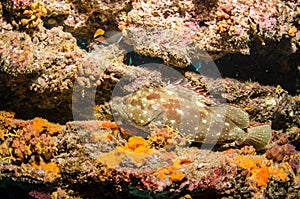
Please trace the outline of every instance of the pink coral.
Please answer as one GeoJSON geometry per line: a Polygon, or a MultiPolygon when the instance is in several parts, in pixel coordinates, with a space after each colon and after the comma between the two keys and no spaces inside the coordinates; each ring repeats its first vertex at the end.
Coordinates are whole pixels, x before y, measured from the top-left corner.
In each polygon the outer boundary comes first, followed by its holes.
{"type": "Polygon", "coordinates": [[[288,143],[288,139],[286,135],[284,135],[279,138],[279,139],[275,144],[275,145],[268,149],[266,153],[266,156],[267,158],[277,162],[288,162],[292,168],[296,173],[299,173],[300,171],[300,156],[296,152],[295,146],[291,145],[293,144],[288,143]]]}

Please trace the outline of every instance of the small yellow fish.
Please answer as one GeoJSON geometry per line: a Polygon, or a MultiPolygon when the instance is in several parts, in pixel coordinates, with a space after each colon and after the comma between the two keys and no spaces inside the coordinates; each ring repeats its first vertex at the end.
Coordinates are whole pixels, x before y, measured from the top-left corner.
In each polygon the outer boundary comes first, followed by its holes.
{"type": "Polygon", "coordinates": [[[105,30],[104,30],[100,28],[96,30],[96,33],[95,31],[93,38],[94,36],[94,40],[100,43],[105,45],[109,45],[109,43],[105,40],[104,33],[105,35],[105,30]]]}
{"type": "Polygon", "coordinates": [[[100,36],[103,36],[105,34],[105,30],[104,30],[100,28],[99,29],[98,28],[94,34],[94,38],[96,38],[100,36]]]}

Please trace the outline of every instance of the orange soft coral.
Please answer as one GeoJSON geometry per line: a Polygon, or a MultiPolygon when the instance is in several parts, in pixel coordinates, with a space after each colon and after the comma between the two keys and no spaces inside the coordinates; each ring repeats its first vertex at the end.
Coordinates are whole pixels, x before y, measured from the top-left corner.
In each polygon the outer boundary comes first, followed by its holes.
{"type": "Polygon", "coordinates": [[[48,182],[49,180],[50,182],[52,181],[58,176],[60,172],[60,168],[57,163],[53,162],[46,163],[43,161],[38,162],[40,163],[34,162],[31,164],[34,169],[39,170],[45,171],[45,173],[44,180],[48,182]]]}
{"type": "Polygon", "coordinates": [[[130,137],[126,146],[119,147],[119,149],[122,149],[126,151],[138,153],[148,153],[152,151],[147,141],[143,138],[138,136],[133,136],[135,137],[130,137]]]}
{"type": "Polygon", "coordinates": [[[247,169],[248,173],[247,178],[248,180],[253,181],[259,186],[266,187],[270,179],[270,178],[274,178],[277,180],[288,180],[288,177],[286,171],[289,168],[281,168],[277,166],[272,165],[272,161],[269,160],[263,157],[254,157],[248,156],[250,157],[242,156],[236,156],[233,162],[243,169],[247,169]]]}
{"type": "Polygon", "coordinates": [[[166,179],[168,175],[170,181],[181,181],[186,176],[183,172],[178,169],[180,168],[173,165],[171,166],[169,166],[158,169],[158,170],[155,175],[157,175],[162,179],[166,179]]]}
{"type": "Polygon", "coordinates": [[[61,131],[62,129],[62,127],[58,124],[54,124],[49,122],[45,119],[40,118],[36,117],[38,118],[34,118],[32,122],[32,126],[35,131],[39,133],[44,132],[42,131],[47,131],[47,134],[52,135],[61,131]]]}

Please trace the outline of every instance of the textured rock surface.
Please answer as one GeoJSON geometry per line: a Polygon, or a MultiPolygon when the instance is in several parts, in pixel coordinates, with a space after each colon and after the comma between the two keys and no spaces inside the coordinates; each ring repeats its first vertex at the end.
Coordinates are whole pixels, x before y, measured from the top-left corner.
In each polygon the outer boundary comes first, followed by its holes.
{"type": "Polygon", "coordinates": [[[260,0],[246,1],[188,1],[80,1],[44,0],[40,1],[14,0],[3,0],[0,4],[0,172],[2,198],[67,198],[187,198],[299,198],[299,176],[300,100],[298,91],[300,87],[299,72],[299,1],[260,0]],[[243,109],[249,114],[252,124],[272,121],[273,138],[267,151],[257,152],[250,146],[238,149],[211,151],[206,154],[197,147],[185,147],[189,140],[167,127],[147,139],[136,137],[130,138],[114,124],[109,105],[114,87],[125,74],[133,83],[127,85],[127,89],[135,90],[142,85],[166,84],[159,74],[136,66],[148,63],[164,63],[178,69],[191,83],[213,94],[223,91],[219,98],[243,109]],[[106,46],[95,42],[92,35],[100,27],[108,31],[122,31],[123,38],[121,42],[106,46]],[[221,73],[235,78],[209,78],[196,72],[208,66],[200,61],[220,58],[216,61],[221,73]],[[254,76],[255,80],[274,86],[266,86],[249,80],[254,76]],[[72,122],[73,118],[90,121],[72,122]],[[90,103],[86,110],[80,105],[90,103]],[[285,88],[298,95],[292,96],[285,88]],[[54,124],[46,120],[62,123],[54,124]]]}
{"type": "Polygon", "coordinates": [[[265,197],[269,194],[281,196],[297,197],[299,189],[298,185],[299,181],[296,175],[299,170],[299,154],[293,153],[293,157],[298,164],[282,161],[268,159],[262,155],[256,155],[254,147],[245,147],[241,149],[232,149],[220,152],[201,150],[195,147],[182,147],[178,145],[174,148],[154,147],[154,137],[147,140],[140,137],[132,137],[127,141],[123,138],[117,126],[111,122],[95,121],[69,122],[64,126],[53,124],[39,118],[29,121],[14,119],[13,114],[6,112],[1,112],[1,175],[1,179],[15,179],[19,180],[5,185],[9,187],[21,186],[18,191],[23,195],[12,194],[13,198],[36,195],[47,195],[47,197],[63,194],[73,198],[108,198],[114,196],[118,198],[137,198],[141,197],[154,198],[167,198],[171,197],[180,198],[187,194],[196,198],[201,195],[228,198],[234,198],[240,195],[247,198],[260,197],[265,197]],[[22,144],[14,140],[25,140],[28,133],[38,134],[37,146],[43,146],[50,150],[36,150],[39,148],[28,148],[31,153],[26,153],[26,159],[20,159],[18,151],[23,151],[22,144]],[[51,140],[47,146],[46,139],[51,140]],[[39,184],[34,187],[30,184],[39,184]],[[8,150],[11,153],[3,153],[8,150]],[[42,185],[47,182],[47,186],[42,185]],[[26,134],[21,132],[25,130],[26,134]]]}

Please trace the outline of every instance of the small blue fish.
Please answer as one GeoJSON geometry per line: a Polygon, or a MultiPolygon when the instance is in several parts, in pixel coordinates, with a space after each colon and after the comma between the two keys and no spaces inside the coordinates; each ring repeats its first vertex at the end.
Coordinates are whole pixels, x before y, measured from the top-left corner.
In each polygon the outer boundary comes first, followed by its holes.
{"type": "Polygon", "coordinates": [[[200,73],[200,69],[202,68],[202,62],[198,61],[200,62],[198,62],[194,65],[195,64],[190,64],[188,67],[189,69],[195,72],[200,73]]]}
{"type": "Polygon", "coordinates": [[[128,66],[129,64],[129,66],[133,65],[132,57],[130,55],[129,60],[128,66]]]}

